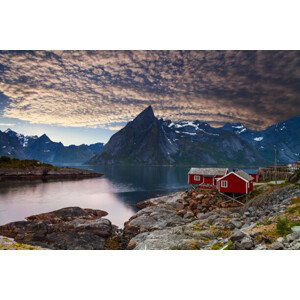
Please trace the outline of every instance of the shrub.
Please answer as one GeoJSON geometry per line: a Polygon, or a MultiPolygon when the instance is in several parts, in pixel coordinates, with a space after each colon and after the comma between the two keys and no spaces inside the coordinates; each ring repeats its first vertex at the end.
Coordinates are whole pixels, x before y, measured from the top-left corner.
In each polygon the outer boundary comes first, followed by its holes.
{"type": "Polygon", "coordinates": [[[291,230],[289,222],[287,218],[278,218],[277,220],[276,227],[277,233],[283,236],[287,235],[287,234],[291,233],[291,230]]]}

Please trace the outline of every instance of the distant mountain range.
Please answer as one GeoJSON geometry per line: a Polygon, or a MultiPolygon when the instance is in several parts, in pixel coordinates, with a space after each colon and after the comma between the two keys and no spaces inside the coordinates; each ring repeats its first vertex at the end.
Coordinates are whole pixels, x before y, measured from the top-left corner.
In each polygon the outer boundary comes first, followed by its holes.
{"type": "Polygon", "coordinates": [[[18,133],[8,128],[5,132],[0,131],[0,156],[8,156],[23,159],[32,159],[39,160],[43,162],[58,164],[67,163],[84,163],[98,153],[103,149],[103,143],[97,143],[89,145],[83,144],[79,146],[72,145],[68,146],[64,146],[61,142],[53,142],[45,133],[41,136],[26,136],[18,133]]]}
{"type": "Polygon", "coordinates": [[[235,166],[260,166],[274,163],[274,145],[276,145],[278,162],[286,163],[299,160],[300,148],[300,115],[288,120],[269,127],[261,132],[248,129],[241,124],[229,123],[220,128],[211,127],[208,123],[197,121],[185,121],[175,122],[156,118],[150,105],[132,121],[111,137],[100,153],[95,155],[88,163],[92,165],[103,164],[117,164],[121,163],[155,165],[180,165],[235,166]]]}

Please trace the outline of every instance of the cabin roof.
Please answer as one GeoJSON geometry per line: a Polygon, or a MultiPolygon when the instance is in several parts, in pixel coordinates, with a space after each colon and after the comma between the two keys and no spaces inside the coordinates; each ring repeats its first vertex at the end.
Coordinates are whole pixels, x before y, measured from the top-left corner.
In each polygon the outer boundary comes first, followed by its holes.
{"type": "Polygon", "coordinates": [[[223,179],[232,174],[242,179],[247,182],[252,181],[250,180],[254,180],[254,178],[248,174],[241,170],[237,171],[233,172],[233,171],[225,175],[221,178],[216,179],[218,180],[218,181],[223,179]]]}
{"type": "Polygon", "coordinates": [[[226,168],[191,168],[188,174],[204,175],[209,176],[224,176],[226,173],[228,169],[226,168]]]}
{"type": "Polygon", "coordinates": [[[248,174],[258,174],[258,169],[240,169],[243,171],[247,173],[248,174]]]}
{"type": "Polygon", "coordinates": [[[242,170],[239,170],[235,172],[236,174],[245,179],[248,181],[254,180],[254,178],[250,175],[242,170]]]}

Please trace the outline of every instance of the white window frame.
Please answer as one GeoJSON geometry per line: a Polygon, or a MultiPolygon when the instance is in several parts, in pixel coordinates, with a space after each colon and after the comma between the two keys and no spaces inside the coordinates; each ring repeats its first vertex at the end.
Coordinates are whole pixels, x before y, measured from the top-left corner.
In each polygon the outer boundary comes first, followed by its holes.
{"type": "Polygon", "coordinates": [[[201,180],[201,176],[199,175],[194,175],[194,180],[196,181],[200,181],[201,180]]]}
{"type": "Polygon", "coordinates": [[[223,188],[227,188],[228,186],[228,181],[226,180],[221,180],[221,187],[223,188]]]}

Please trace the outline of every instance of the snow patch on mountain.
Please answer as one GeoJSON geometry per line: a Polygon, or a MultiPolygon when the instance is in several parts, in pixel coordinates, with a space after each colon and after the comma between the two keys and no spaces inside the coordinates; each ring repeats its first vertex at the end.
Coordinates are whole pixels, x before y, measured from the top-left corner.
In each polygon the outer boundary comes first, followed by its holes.
{"type": "Polygon", "coordinates": [[[254,140],[257,141],[262,141],[263,139],[263,137],[255,137],[254,140]]]}

